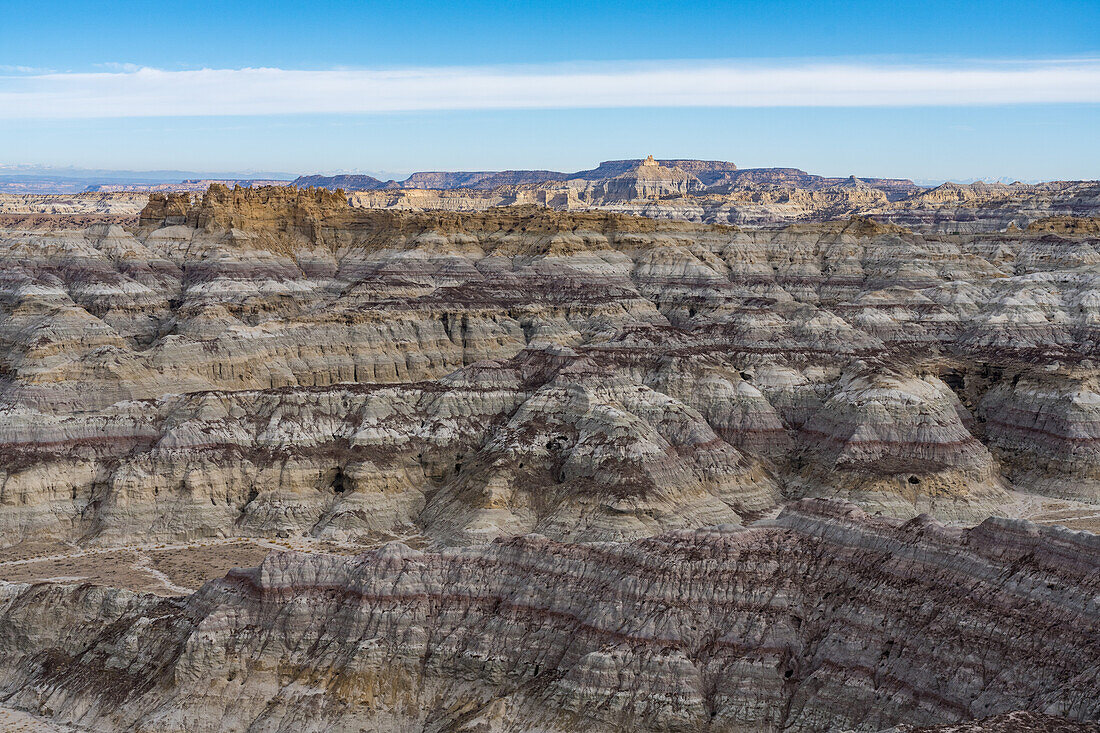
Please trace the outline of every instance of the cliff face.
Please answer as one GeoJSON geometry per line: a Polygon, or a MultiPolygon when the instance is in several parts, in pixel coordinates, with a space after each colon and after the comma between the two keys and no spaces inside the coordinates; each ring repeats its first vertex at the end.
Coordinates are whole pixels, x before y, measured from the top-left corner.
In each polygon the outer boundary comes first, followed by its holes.
{"type": "Polygon", "coordinates": [[[405,210],[443,209],[457,211],[481,211],[497,206],[535,204],[565,211],[601,209],[655,218],[738,225],[773,227],[801,221],[824,221],[856,215],[891,221],[919,231],[958,234],[1001,231],[1010,228],[1026,229],[1033,221],[1054,217],[1087,218],[1100,216],[1100,190],[1096,181],[1057,181],[1034,184],[946,183],[934,188],[921,187],[908,180],[850,176],[846,178],[818,176],[796,168],[739,169],[734,163],[685,159],[652,160],[641,159],[605,161],[593,169],[569,173],[549,171],[425,172],[384,184],[368,177],[302,177],[295,183],[353,190],[352,203],[367,208],[393,208],[405,210]]]}
{"type": "Polygon", "coordinates": [[[395,542],[357,559],[274,553],[255,569],[234,571],[182,602],[87,587],[5,586],[0,611],[0,692],[10,704],[98,730],[214,731],[354,729],[548,731],[708,730],[873,731],[898,723],[932,725],[1029,709],[1081,721],[1099,717],[1100,619],[1093,597],[1100,591],[1097,536],[992,519],[971,530],[949,530],[923,517],[907,522],[872,518],[841,502],[808,501],[794,505],[768,526],[680,531],[624,545],[566,545],[532,535],[472,549],[422,553],[395,542]]]}
{"type": "Polygon", "coordinates": [[[702,191],[706,187],[698,178],[678,167],[667,167],[657,163],[651,156],[635,167],[588,190],[583,191],[580,195],[604,202],[627,201],[642,199],[653,199],[702,191]]]}
{"type": "Polygon", "coordinates": [[[301,176],[293,181],[291,185],[300,188],[325,188],[331,190],[341,189],[346,190],[373,190],[385,187],[386,183],[371,176],[359,174],[344,174],[346,175],[325,176],[319,175],[301,176]]]}
{"type": "Polygon", "coordinates": [[[63,235],[13,230],[4,236],[0,337],[3,544],[13,545],[39,538],[90,542],[279,534],[368,539],[385,532],[423,533],[436,542],[467,544],[533,530],[561,540],[631,539],[668,528],[750,520],[791,497],[839,494],[879,512],[969,521],[1019,509],[1016,492],[1083,502],[1100,502],[1096,243],[1089,234],[1034,232],[960,237],[926,236],[866,219],[756,232],[595,212],[513,208],[474,213],[369,211],[350,207],[339,191],[212,187],[203,198],[153,195],[135,233],[106,225],[63,235]]]}

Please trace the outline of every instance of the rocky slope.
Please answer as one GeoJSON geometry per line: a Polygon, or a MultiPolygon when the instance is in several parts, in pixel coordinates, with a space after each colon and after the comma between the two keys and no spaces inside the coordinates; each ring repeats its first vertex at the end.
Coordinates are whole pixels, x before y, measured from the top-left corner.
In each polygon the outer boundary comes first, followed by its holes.
{"type": "MultiPolygon", "coordinates": [[[[1000,232],[932,233],[860,216],[767,230],[525,205],[471,212],[374,210],[350,205],[344,192],[279,186],[151,195],[139,216],[114,209],[134,202],[100,194],[67,204],[30,198],[0,224],[0,578],[48,579],[44,584],[0,583],[0,710],[58,730],[877,731],[899,726],[969,725],[959,730],[1081,729],[1100,718],[1100,545],[1095,534],[990,517],[1056,504],[1082,508],[1078,527],[1100,516],[1100,228],[1095,220],[942,192],[924,205],[1013,212],[1022,224],[1000,232]],[[193,594],[167,598],[93,585],[64,585],[65,577],[186,595],[204,576],[194,558],[209,554],[220,575],[241,552],[254,564],[265,547],[294,546],[304,551],[272,554],[258,568],[233,571],[193,594]]],[[[737,190],[741,170],[617,160],[566,192],[576,202],[614,199],[623,210],[709,196],[708,186],[737,190]]],[[[801,183],[807,201],[787,203],[821,212],[841,190],[850,204],[895,210],[912,195],[860,180],[801,183]]],[[[366,193],[433,197],[440,191],[366,193]]]]}
{"type": "MultiPolygon", "coordinates": [[[[1100,190],[1096,181],[1057,181],[1034,184],[946,183],[933,189],[919,186],[908,180],[865,177],[824,177],[793,168],[740,169],[731,162],[684,159],[650,159],[605,161],[595,168],[570,173],[540,170],[417,172],[402,181],[383,181],[368,175],[300,176],[292,185],[347,191],[351,202],[358,207],[420,211],[436,210],[474,212],[501,206],[537,205],[560,211],[602,210],[661,219],[775,228],[797,222],[820,222],[853,216],[868,216],[919,231],[959,234],[1025,229],[1036,221],[1059,217],[1079,219],[1100,216],[1100,190]]],[[[60,209],[73,206],[73,195],[41,196],[31,217],[14,197],[0,198],[0,223],[47,227],[59,214],[42,215],[43,208],[60,209]],[[15,221],[8,214],[21,213],[15,221]]],[[[167,184],[106,184],[88,187],[97,191],[204,192],[211,183],[246,186],[285,185],[287,181],[216,181],[196,179],[167,184]]],[[[68,229],[91,224],[93,220],[69,218],[68,229]]],[[[132,223],[116,216],[115,223],[132,223]]]]}
{"type": "Polygon", "coordinates": [[[31,230],[80,230],[96,224],[136,225],[138,215],[148,201],[148,195],[129,193],[91,193],[50,195],[28,194],[0,194],[0,229],[31,230]]]}
{"type": "Polygon", "coordinates": [[[1065,720],[1055,716],[1044,715],[1020,711],[1016,711],[979,720],[956,724],[916,728],[902,725],[890,728],[888,733],[1096,733],[1100,732],[1100,724],[1065,720]]]}
{"type": "Polygon", "coordinates": [[[491,207],[535,204],[561,211],[605,210],[654,218],[751,226],[773,227],[801,221],[821,221],[852,216],[870,216],[921,231],[957,234],[1001,231],[1011,227],[1023,229],[1034,221],[1056,216],[1095,217],[1100,214],[1100,185],[1096,181],[996,184],[944,184],[931,190],[904,179],[822,177],[789,168],[738,169],[732,162],[690,160],[652,160],[606,161],[594,169],[572,173],[518,171],[463,173],[421,172],[402,182],[383,182],[360,176],[300,178],[296,183],[352,191],[351,200],[357,207],[417,210],[483,211],[491,207]]]}
{"type": "Polygon", "coordinates": [[[1027,710],[1081,722],[1100,718],[1099,546],[1095,535],[992,519],[970,530],[948,529],[923,517],[908,522],[872,518],[850,505],[811,499],[790,507],[774,522],[746,529],[728,525],[680,531],[622,545],[569,545],[533,535],[464,550],[420,553],[396,542],[356,559],[273,553],[258,569],[236,570],[181,602],[91,587],[5,585],[0,590],[0,692],[6,704],[97,730],[216,731],[230,730],[661,731],[873,731],[895,724],[932,725],[1027,710]]]}
{"type": "Polygon", "coordinates": [[[561,540],[631,539],[672,528],[745,521],[791,498],[838,494],[877,512],[971,522],[1010,510],[1018,492],[1100,504],[1100,390],[1095,371],[1100,321],[1098,241],[1085,227],[970,236],[921,235],[865,219],[765,231],[650,220],[600,212],[563,214],[542,209],[499,209],[476,214],[367,212],[324,190],[211,188],[204,197],[154,195],[134,230],[100,224],[81,231],[7,230],[0,242],[0,451],[0,524],[4,546],[39,538],[88,542],[256,535],[368,538],[386,532],[423,532],[435,542],[468,544],[533,530],[561,540]]]}

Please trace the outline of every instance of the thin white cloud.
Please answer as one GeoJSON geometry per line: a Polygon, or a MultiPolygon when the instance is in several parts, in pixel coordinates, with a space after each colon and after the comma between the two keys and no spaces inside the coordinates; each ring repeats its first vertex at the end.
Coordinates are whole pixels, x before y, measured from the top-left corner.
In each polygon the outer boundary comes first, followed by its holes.
{"type": "Polygon", "coordinates": [[[718,62],[684,62],[556,67],[466,67],[378,70],[289,70],[274,68],[216,69],[177,71],[127,67],[116,71],[0,76],[0,118],[62,118],[374,113],[438,110],[643,107],[950,106],[1100,102],[1100,59],[1000,63],[909,66],[840,62],[781,64],[718,62]]]}
{"type": "Polygon", "coordinates": [[[39,67],[34,67],[18,65],[12,65],[0,64],[0,74],[9,74],[13,73],[18,74],[40,74],[51,73],[50,69],[39,67]]]}

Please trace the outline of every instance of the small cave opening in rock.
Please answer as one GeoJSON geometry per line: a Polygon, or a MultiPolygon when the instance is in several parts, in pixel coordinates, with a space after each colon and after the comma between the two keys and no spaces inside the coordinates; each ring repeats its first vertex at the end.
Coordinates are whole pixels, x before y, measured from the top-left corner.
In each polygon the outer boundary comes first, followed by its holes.
{"type": "Polygon", "coordinates": [[[921,483],[920,479],[916,476],[910,475],[907,480],[910,485],[918,485],[921,483]]]}
{"type": "Polygon", "coordinates": [[[344,474],[341,467],[337,467],[336,472],[331,484],[331,487],[335,494],[344,494],[347,488],[344,474]]]}
{"type": "Polygon", "coordinates": [[[253,485],[250,489],[245,502],[246,505],[251,503],[257,498],[258,494],[258,490],[253,485]]]}
{"type": "Polygon", "coordinates": [[[545,445],[548,451],[558,452],[564,449],[568,444],[567,437],[560,435],[553,437],[547,441],[545,445]]]}
{"type": "Polygon", "coordinates": [[[969,389],[967,383],[967,370],[959,368],[946,368],[938,371],[938,376],[955,395],[968,412],[975,413],[979,394],[973,379],[969,389]]]}
{"type": "Polygon", "coordinates": [[[965,389],[965,376],[963,372],[955,369],[950,369],[943,371],[940,375],[940,379],[951,389],[957,394],[962,394],[965,389]]]}

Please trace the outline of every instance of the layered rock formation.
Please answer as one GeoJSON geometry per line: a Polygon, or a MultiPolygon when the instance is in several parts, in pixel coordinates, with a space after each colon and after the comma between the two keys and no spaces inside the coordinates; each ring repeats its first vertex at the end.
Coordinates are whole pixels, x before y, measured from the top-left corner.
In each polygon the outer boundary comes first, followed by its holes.
{"type": "MultiPolygon", "coordinates": [[[[485,196],[521,191],[542,203],[472,212],[373,210],[351,205],[344,191],[279,187],[153,194],[138,218],[110,201],[20,202],[25,211],[0,220],[0,542],[6,563],[40,563],[51,583],[0,585],[0,706],[74,730],[776,731],[879,730],[960,724],[963,730],[1080,729],[1100,717],[1100,549],[1096,535],[995,517],[1051,502],[1100,516],[1100,228],[1072,207],[1052,217],[1060,187],[1040,206],[945,191],[917,206],[902,182],[817,181],[687,161],[611,161],[574,182],[500,184],[485,196]],[[289,544],[365,555],[278,554],[183,597],[163,598],[120,589],[59,585],[67,550],[125,554],[145,589],[184,594],[206,576],[179,562],[180,585],[155,565],[189,543],[217,552],[289,544]],[[707,197],[754,197],[763,218],[792,181],[803,188],[781,204],[813,215],[879,206],[885,215],[755,230],[669,219],[670,210],[707,197]],[[983,213],[951,234],[924,211],[971,206],[983,213]],[[979,231],[1012,212],[1016,226],[992,234],[979,231]],[[923,232],[882,220],[902,210],[923,232]],[[644,204],[663,220],[622,214],[644,204]]],[[[389,190],[371,196],[454,196],[455,210],[469,205],[468,190],[389,190]]]]}
{"type": "Polygon", "coordinates": [[[154,195],[134,230],[100,224],[81,231],[7,230],[0,244],[5,273],[0,290],[0,445],[0,523],[4,546],[42,537],[71,541],[289,535],[366,539],[384,532],[421,532],[436,542],[468,544],[530,531],[565,540],[630,539],[677,527],[744,522],[793,497],[838,495],[890,514],[972,522],[1009,509],[1015,491],[1100,503],[1095,364],[1098,346],[1097,241],[1073,228],[957,237],[922,235],[866,219],[765,231],[650,220],[600,212],[565,214],[530,207],[469,214],[364,211],[326,190],[212,188],[200,199],[187,194],[154,195]]]}
{"type": "Polygon", "coordinates": [[[1051,217],[1095,217],[1100,215],[1100,189],[1096,181],[1061,181],[1032,184],[947,184],[927,189],[905,179],[822,177],[791,168],[740,169],[730,162],[691,160],[658,160],[608,160],[594,169],[572,173],[541,171],[468,172],[453,173],[429,172],[414,174],[404,181],[382,182],[368,176],[301,177],[296,184],[352,191],[351,202],[360,207],[411,210],[483,211],[492,207],[534,204],[562,211],[605,210],[654,218],[751,226],[776,226],[802,221],[821,221],[852,216],[870,216],[921,231],[960,234],[1027,228],[1032,222],[1051,217]]]}
{"type": "Polygon", "coordinates": [[[0,194],[0,212],[6,215],[29,214],[64,215],[89,214],[123,214],[138,215],[148,201],[148,195],[133,193],[81,193],[64,195],[26,194],[0,194]]]}
{"type": "MultiPolygon", "coordinates": [[[[866,177],[824,177],[793,168],[740,169],[731,162],[684,159],[650,159],[605,161],[595,168],[570,173],[540,170],[471,171],[427,171],[415,173],[400,182],[359,174],[300,176],[292,185],[347,191],[356,207],[420,211],[437,210],[472,212],[503,206],[539,205],[561,211],[603,210],[655,218],[746,226],[776,227],[796,222],[825,221],[857,215],[893,222],[918,231],[958,234],[1026,229],[1038,220],[1057,218],[1080,220],[1100,215],[1100,192],[1095,181],[1056,181],[1033,184],[946,184],[930,189],[907,180],[866,177]]],[[[239,184],[244,187],[281,186],[288,181],[243,180],[223,182],[197,179],[165,184],[106,184],[87,187],[94,191],[203,192],[212,184],[239,184]]],[[[37,196],[46,207],[69,207],[74,196],[37,196]]],[[[0,199],[0,224],[8,212],[21,211],[18,201],[0,199]]],[[[34,218],[21,217],[20,225],[47,226],[48,219],[37,212],[34,218]]],[[[70,227],[92,223],[70,221],[70,227]]]]}
{"type": "Polygon", "coordinates": [[[138,215],[148,201],[148,195],[129,193],[93,193],[54,195],[24,194],[0,194],[0,229],[10,228],[44,230],[79,230],[92,225],[102,223],[126,225],[135,225],[138,215]]]}
{"type": "Polygon", "coordinates": [[[979,720],[950,725],[913,728],[909,726],[897,726],[890,729],[889,733],[1097,733],[1100,729],[1100,724],[1074,721],[1068,721],[1062,718],[1023,711],[1016,711],[979,720]]]}
{"type": "Polygon", "coordinates": [[[723,161],[708,161],[688,159],[656,161],[650,155],[647,160],[625,160],[605,161],[595,168],[571,173],[542,170],[469,171],[450,172],[440,171],[415,172],[403,181],[383,181],[366,175],[302,176],[292,182],[297,187],[321,187],[333,190],[361,191],[381,189],[430,189],[439,191],[457,189],[490,190],[502,187],[565,181],[606,181],[634,171],[648,161],[661,167],[678,168],[709,185],[724,180],[738,171],[736,164],[723,161]]]}
{"type": "Polygon", "coordinates": [[[971,530],[950,530],[923,517],[907,522],[871,518],[850,505],[814,500],[792,506],[772,523],[747,529],[729,526],[679,531],[624,545],[568,545],[534,535],[465,550],[421,553],[397,542],[355,559],[296,554],[271,554],[258,569],[236,570],[182,602],[89,587],[3,585],[0,606],[0,692],[7,704],[98,730],[214,731],[231,730],[595,730],[874,731],[899,723],[928,726],[1025,710],[1081,722],[1100,718],[1100,616],[1094,598],[1100,590],[1100,546],[1095,535],[992,519],[971,530]]]}
{"type": "Polygon", "coordinates": [[[290,180],[266,179],[186,179],[176,183],[146,183],[124,184],[118,183],[89,185],[84,191],[89,192],[103,192],[108,193],[131,192],[176,192],[187,191],[200,193],[205,191],[212,185],[251,187],[284,186],[290,184],[290,180]]]}
{"type": "Polygon", "coordinates": [[[857,215],[898,223],[914,230],[952,234],[991,232],[1026,228],[1035,221],[1052,217],[1097,217],[1100,213],[1100,189],[1096,182],[1056,182],[1040,184],[949,184],[930,191],[893,183],[872,184],[853,177],[809,185],[758,183],[749,177],[741,184],[719,183],[709,187],[665,185],[657,189],[657,200],[649,193],[628,198],[632,190],[608,186],[613,179],[598,182],[569,180],[559,182],[513,184],[487,189],[388,188],[376,190],[358,190],[349,197],[356,206],[420,211],[425,210],[483,211],[492,207],[535,204],[563,211],[605,210],[660,219],[771,227],[805,221],[821,221],[857,215]],[[963,195],[941,196],[944,187],[963,195]]]}

